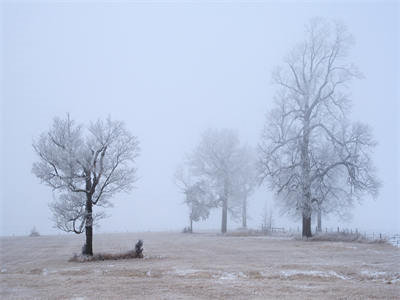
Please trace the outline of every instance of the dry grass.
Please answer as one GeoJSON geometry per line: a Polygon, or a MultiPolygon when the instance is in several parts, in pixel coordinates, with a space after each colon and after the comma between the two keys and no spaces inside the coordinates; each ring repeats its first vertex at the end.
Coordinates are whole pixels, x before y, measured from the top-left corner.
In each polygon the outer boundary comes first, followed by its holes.
{"type": "Polygon", "coordinates": [[[1,238],[0,299],[222,299],[400,299],[400,250],[386,244],[370,244],[347,242],[314,241],[310,242],[282,237],[260,236],[231,236],[215,234],[147,233],[121,234],[100,234],[94,236],[94,250],[98,253],[116,253],[112,257],[129,252],[140,237],[145,240],[144,259],[95,260],[90,263],[68,262],[66,258],[81,248],[84,237],[72,235],[53,236],[1,238]]]}

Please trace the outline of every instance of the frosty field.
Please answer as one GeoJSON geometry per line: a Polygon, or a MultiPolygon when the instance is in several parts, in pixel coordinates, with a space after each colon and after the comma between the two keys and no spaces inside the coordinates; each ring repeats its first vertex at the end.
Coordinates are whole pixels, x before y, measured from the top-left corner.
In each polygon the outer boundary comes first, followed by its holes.
{"type": "Polygon", "coordinates": [[[144,259],[138,259],[79,263],[67,261],[73,253],[80,253],[84,236],[69,235],[65,236],[16,237],[1,238],[0,299],[211,299],[310,299],[400,299],[400,249],[384,244],[372,244],[329,242],[308,242],[279,237],[241,237],[223,236],[213,233],[194,234],[168,233],[142,233],[98,234],[94,235],[94,251],[115,253],[132,249],[138,238],[144,239],[144,259]]]}

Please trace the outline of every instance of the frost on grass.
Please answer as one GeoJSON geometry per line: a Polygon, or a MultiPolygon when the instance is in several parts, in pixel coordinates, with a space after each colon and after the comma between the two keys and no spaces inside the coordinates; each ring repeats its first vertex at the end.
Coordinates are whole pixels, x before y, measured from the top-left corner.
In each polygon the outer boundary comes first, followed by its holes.
{"type": "Polygon", "coordinates": [[[285,271],[281,271],[281,277],[285,278],[289,278],[297,276],[321,277],[324,278],[336,278],[344,280],[350,279],[333,271],[328,271],[306,270],[287,270],[285,271]]]}
{"type": "Polygon", "coordinates": [[[172,273],[177,275],[179,276],[183,276],[190,275],[202,272],[201,270],[191,269],[175,269],[172,273]]]}

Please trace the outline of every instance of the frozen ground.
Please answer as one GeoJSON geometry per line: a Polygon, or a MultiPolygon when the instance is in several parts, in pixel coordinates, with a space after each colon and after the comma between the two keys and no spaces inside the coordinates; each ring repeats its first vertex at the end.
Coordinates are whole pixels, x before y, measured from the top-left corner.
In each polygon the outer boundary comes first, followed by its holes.
{"type": "Polygon", "coordinates": [[[1,238],[0,291],[1,299],[168,299],[370,299],[400,299],[400,249],[384,244],[369,244],[330,242],[306,242],[280,238],[223,236],[216,234],[146,233],[127,233],[123,234],[100,234],[94,236],[94,252],[117,252],[132,249],[137,239],[143,238],[145,259],[79,263],[67,261],[74,252],[80,252],[84,237],[72,235],[63,236],[19,237],[1,238]]]}

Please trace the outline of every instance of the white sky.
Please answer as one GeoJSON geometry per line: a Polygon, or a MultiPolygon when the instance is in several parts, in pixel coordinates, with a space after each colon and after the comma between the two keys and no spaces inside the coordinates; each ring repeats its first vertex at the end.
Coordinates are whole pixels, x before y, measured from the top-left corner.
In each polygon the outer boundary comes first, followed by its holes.
{"type": "MultiPolygon", "coordinates": [[[[344,22],[357,40],[350,57],[366,77],[352,85],[353,119],[369,123],[379,144],[373,157],[384,185],[377,200],[364,199],[363,205],[355,207],[353,220],[343,226],[368,230],[400,231],[399,176],[400,162],[399,95],[399,23],[400,15],[398,2],[327,2],[217,1],[176,1],[100,3],[93,1],[82,3],[65,1],[61,3],[5,1],[1,5],[1,115],[0,235],[26,235],[34,225],[43,234],[57,233],[53,226],[48,205],[52,198],[50,188],[40,184],[31,172],[32,163],[37,159],[32,149],[32,140],[51,125],[54,116],[63,116],[68,112],[81,123],[110,115],[113,119],[124,120],[131,132],[140,138],[142,151],[138,164],[140,179],[135,190],[115,197],[115,207],[106,211],[112,216],[102,222],[100,231],[180,230],[187,224],[187,210],[172,178],[177,165],[199,140],[201,132],[209,127],[237,129],[243,141],[254,146],[258,143],[266,112],[273,106],[272,98],[275,88],[270,82],[272,68],[282,63],[284,56],[295,44],[303,39],[303,26],[312,17],[319,16],[344,22]]],[[[261,222],[261,211],[266,200],[272,203],[272,196],[264,187],[257,192],[250,202],[250,226],[257,227],[261,222]]],[[[211,219],[196,226],[220,229],[220,210],[213,212],[211,219]]],[[[301,226],[275,214],[276,226],[301,226]]],[[[338,221],[332,216],[323,226],[337,227],[338,221]]],[[[229,224],[234,229],[239,224],[229,224]]]]}

